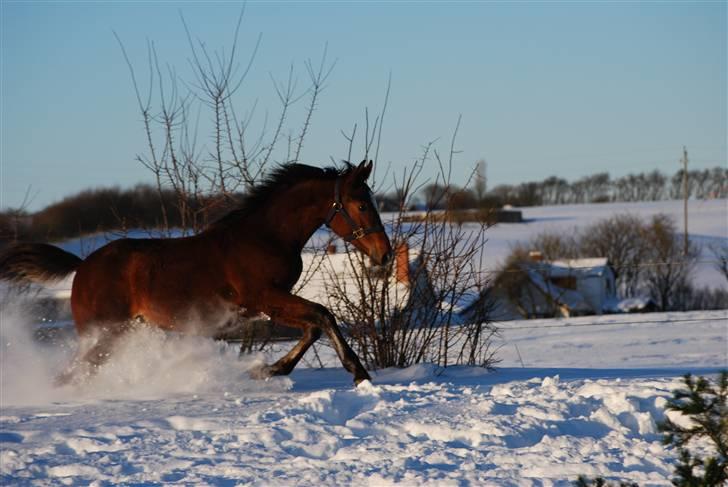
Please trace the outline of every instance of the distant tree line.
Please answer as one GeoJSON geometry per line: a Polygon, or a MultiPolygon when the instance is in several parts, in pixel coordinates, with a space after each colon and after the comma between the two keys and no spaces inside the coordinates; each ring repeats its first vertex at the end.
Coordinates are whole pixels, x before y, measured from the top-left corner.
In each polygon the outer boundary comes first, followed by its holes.
{"type": "Polygon", "coordinates": [[[35,213],[30,213],[23,209],[11,209],[0,212],[0,241],[56,241],[98,232],[139,228],[145,229],[165,228],[165,217],[170,228],[184,226],[181,215],[186,213],[195,215],[202,221],[213,221],[234,203],[235,198],[206,197],[208,198],[190,197],[181,202],[179,194],[172,189],[160,189],[151,185],[141,184],[129,189],[122,189],[118,187],[90,189],[65,198],[35,213]],[[185,207],[185,213],[178,211],[167,211],[163,213],[162,208],[171,209],[185,207]]]}
{"type": "MultiPolygon", "coordinates": [[[[488,191],[455,187],[447,187],[441,184],[432,184],[423,188],[420,193],[420,206],[437,209],[493,208],[508,205],[525,207],[530,206],[612,202],[657,201],[671,199],[680,199],[684,197],[683,179],[684,171],[680,169],[670,177],[657,170],[647,173],[629,174],[619,178],[613,179],[605,172],[583,177],[571,182],[556,176],[552,176],[542,181],[528,182],[515,185],[498,185],[488,191]]],[[[688,197],[700,199],[721,198],[728,198],[728,168],[715,167],[711,169],[695,170],[688,171],[688,197]]],[[[395,194],[379,196],[385,210],[394,210],[393,206],[398,200],[395,194]]]]}
{"type": "MultiPolygon", "coordinates": [[[[96,232],[134,228],[201,228],[223,214],[235,204],[242,194],[229,192],[225,194],[186,192],[159,186],[140,184],[130,189],[122,189],[118,187],[90,189],[65,198],[35,213],[29,213],[23,208],[0,211],[0,241],[25,240],[53,241],[96,232]]],[[[412,208],[443,209],[451,210],[500,207],[504,205],[525,206],[613,202],[654,201],[683,198],[683,171],[679,170],[671,178],[658,171],[628,175],[612,180],[607,172],[581,178],[572,182],[553,176],[539,182],[528,182],[515,185],[500,185],[486,192],[484,177],[475,177],[476,183],[469,188],[433,183],[423,187],[416,198],[410,198],[408,203],[412,208]]],[[[700,199],[728,197],[728,169],[717,167],[710,169],[688,171],[688,197],[700,199]]],[[[403,200],[396,190],[390,193],[376,195],[381,211],[399,211],[403,200]]]]}

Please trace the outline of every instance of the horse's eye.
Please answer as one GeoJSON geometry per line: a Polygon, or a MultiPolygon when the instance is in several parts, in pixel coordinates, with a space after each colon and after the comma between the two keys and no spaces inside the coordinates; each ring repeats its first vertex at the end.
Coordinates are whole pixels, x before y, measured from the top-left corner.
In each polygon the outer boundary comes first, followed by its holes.
{"type": "Polygon", "coordinates": [[[359,210],[359,211],[363,212],[367,210],[367,204],[365,203],[361,203],[358,208],[359,210]]]}

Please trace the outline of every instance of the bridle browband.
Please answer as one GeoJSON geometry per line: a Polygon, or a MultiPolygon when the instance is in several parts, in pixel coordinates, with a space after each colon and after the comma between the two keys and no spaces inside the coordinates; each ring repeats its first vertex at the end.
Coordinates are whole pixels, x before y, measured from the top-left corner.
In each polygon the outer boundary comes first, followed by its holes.
{"type": "Polygon", "coordinates": [[[340,188],[341,178],[339,177],[335,181],[334,196],[334,201],[325,219],[325,225],[331,228],[331,222],[337,213],[342,215],[352,231],[352,233],[341,237],[347,242],[358,240],[370,234],[374,233],[385,232],[383,226],[379,224],[366,228],[357,225],[357,224],[346,210],[341,200],[340,188]]]}

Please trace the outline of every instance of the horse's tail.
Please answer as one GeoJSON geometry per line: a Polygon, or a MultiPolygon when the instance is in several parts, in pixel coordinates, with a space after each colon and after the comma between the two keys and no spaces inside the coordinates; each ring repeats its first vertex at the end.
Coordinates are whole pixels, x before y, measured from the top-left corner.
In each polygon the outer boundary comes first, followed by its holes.
{"type": "Polygon", "coordinates": [[[0,252],[0,279],[18,283],[38,282],[39,283],[61,279],[77,269],[83,260],[73,254],[51,245],[39,243],[23,243],[15,244],[0,252]]]}

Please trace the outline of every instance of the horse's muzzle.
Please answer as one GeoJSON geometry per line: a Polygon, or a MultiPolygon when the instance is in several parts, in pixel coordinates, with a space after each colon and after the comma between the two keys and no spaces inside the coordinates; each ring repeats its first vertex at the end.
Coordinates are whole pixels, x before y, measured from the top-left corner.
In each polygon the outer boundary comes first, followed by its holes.
{"type": "Polygon", "coordinates": [[[390,248],[385,254],[381,256],[379,264],[380,265],[384,266],[390,263],[393,257],[393,252],[390,248]]]}

